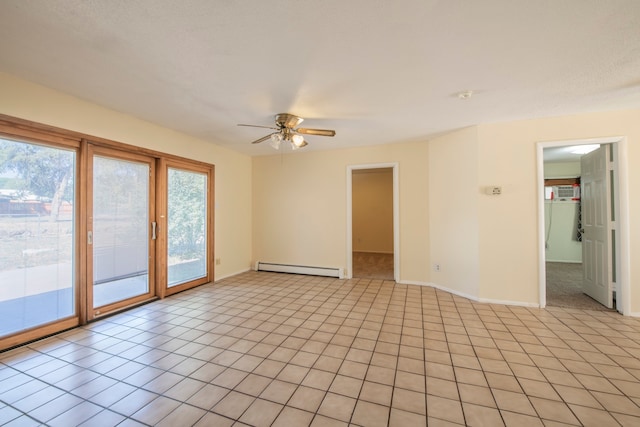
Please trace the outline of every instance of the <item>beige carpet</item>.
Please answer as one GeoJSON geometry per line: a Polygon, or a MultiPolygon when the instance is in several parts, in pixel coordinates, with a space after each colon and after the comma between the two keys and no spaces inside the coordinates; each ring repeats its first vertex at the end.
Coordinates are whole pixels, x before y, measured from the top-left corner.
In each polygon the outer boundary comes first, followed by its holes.
{"type": "Polygon", "coordinates": [[[575,263],[546,262],[546,297],[548,306],[594,310],[610,310],[582,292],[582,264],[575,263]]]}
{"type": "Polygon", "coordinates": [[[390,280],[394,280],[394,254],[387,254],[360,252],[353,252],[353,278],[364,278],[390,280]]]}

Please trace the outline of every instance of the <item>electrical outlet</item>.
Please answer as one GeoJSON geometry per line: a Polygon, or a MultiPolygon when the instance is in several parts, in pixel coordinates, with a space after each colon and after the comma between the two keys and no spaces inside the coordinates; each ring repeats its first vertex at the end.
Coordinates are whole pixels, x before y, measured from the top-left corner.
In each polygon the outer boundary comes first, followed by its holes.
{"type": "Polygon", "coordinates": [[[485,187],[485,193],[488,195],[501,195],[502,193],[502,187],[500,186],[487,186],[489,187],[485,187]]]}
{"type": "Polygon", "coordinates": [[[215,260],[215,264],[218,265],[222,264],[221,263],[221,259],[220,258],[216,258],[215,260]]]}
{"type": "Polygon", "coordinates": [[[439,272],[441,271],[441,267],[439,263],[435,263],[433,266],[434,271],[439,272]]]}

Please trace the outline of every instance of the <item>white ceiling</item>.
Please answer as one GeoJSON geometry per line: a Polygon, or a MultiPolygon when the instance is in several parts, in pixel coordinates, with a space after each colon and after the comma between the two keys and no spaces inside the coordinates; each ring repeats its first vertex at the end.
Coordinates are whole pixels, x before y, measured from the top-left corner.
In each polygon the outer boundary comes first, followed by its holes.
{"type": "Polygon", "coordinates": [[[544,163],[553,163],[576,162],[580,162],[581,157],[585,155],[578,150],[582,147],[578,145],[579,146],[570,146],[550,147],[544,148],[543,153],[543,159],[544,163]]]}
{"type": "Polygon", "coordinates": [[[253,145],[249,143],[269,132],[265,129],[237,127],[237,123],[272,125],[275,113],[290,112],[305,117],[304,127],[336,129],[336,138],[309,136],[306,151],[425,140],[434,135],[475,124],[587,112],[640,107],[640,1],[636,0],[320,0],[53,0],[1,0],[0,5],[0,70],[26,79],[250,155],[273,154],[268,143],[253,145]],[[456,94],[469,89],[476,93],[470,99],[460,100],[456,94]]]}

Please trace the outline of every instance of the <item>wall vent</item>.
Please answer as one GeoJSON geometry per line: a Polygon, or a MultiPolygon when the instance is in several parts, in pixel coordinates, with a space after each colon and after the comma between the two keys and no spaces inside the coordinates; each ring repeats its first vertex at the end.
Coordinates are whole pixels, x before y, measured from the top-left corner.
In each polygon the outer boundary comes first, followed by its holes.
{"type": "Polygon", "coordinates": [[[256,271],[281,272],[286,273],[310,275],[333,277],[340,278],[340,279],[344,278],[343,270],[339,268],[317,267],[270,263],[260,262],[256,262],[256,271]]]}

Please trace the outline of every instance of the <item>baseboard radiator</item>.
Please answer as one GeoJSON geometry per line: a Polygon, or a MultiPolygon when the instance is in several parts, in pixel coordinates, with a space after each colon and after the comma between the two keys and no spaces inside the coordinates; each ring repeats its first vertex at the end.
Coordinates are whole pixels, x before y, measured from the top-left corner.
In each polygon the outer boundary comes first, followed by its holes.
{"type": "Polygon", "coordinates": [[[256,262],[255,270],[258,271],[279,272],[297,274],[323,276],[340,278],[344,278],[343,270],[339,268],[317,267],[270,263],[260,262],[256,262]]]}

